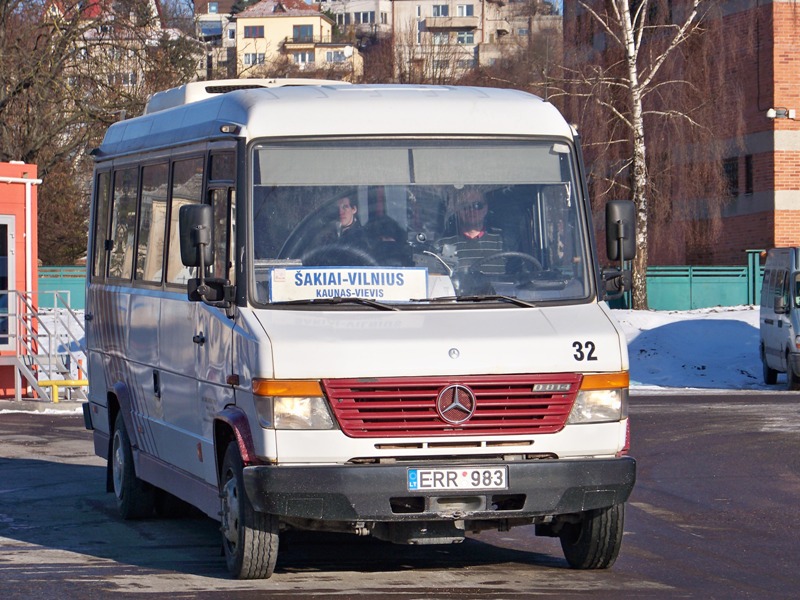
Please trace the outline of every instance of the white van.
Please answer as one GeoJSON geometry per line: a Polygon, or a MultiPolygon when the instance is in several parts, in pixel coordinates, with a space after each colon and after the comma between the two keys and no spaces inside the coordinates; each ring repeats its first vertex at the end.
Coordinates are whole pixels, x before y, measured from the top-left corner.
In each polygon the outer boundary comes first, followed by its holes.
{"type": "MultiPolygon", "coordinates": [[[[569,565],[579,569],[605,568],[613,564],[622,542],[624,507],[635,481],[635,461],[629,456],[628,359],[625,338],[603,299],[627,286],[629,272],[599,269],[578,136],[551,104],[520,91],[432,86],[354,85],[248,80],[190,84],[194,89],[163,95],[144,116],[113,124],[97,151],[90,236],[86,317],[90,399],[84,410],[98,455],[108,459],[108,485],[124,518],[150,518],[177,496],[220,521],[229,573],[238,578],[269,578],[275,566],[279,535],[290,528],[350,532],[406,544],[458,543],[469,532],[534,524],[538,535],[559,537],[569,565]]],[[[633,203],[616,201],[607,207],[608,253],[612,260],[629,260],[633,253],[633,203]]]]}
{"type": "Polygon", "coordinates": [[[800,248],[775,248],[768,251],[764,269],[760,305],[760,355],[762,363],[764,383],[772,385],[776,383],[778,373],[786,373],[789,390],[800,390],[800,278],[800,248]]]}

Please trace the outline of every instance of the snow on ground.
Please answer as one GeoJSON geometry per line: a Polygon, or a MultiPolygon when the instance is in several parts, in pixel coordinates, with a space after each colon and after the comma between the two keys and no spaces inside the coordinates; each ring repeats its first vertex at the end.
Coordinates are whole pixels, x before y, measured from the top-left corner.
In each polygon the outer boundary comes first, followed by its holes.
{"type": "Polygon", "coordinates": [[[779,376],[778,386],[768,386],[763,383],[761,363],[758,351],[759,343],[759,310],[757,306],[739,306],[735,307],[720,307],[687,311],[647,311],[617,310],[613,312],[626,334],[629,345],[631,386],[634,390],[681,389],[766,390],[785,388],[785,376],[779,376]]]}

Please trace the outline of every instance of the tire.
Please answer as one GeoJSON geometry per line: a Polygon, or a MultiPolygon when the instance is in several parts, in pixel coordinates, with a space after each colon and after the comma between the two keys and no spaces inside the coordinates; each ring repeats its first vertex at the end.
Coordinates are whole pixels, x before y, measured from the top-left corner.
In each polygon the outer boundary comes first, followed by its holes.
{"type": "Polygon", "coordinates": [[[119,513],[122,518],[128,520],[146,518],[153,516],[155,503],[155,491],[153,487],[136,476],[130,442],[121,412],[116,417],[109,460],[114,492],[119,513]]]}
{"type": "Polygon", "coordinates": [[[228,570],[235,579],[266,579],[272,575],[277,560],[279,539],[278,530],[278,520],[275,516],[255,511],[246,495],[243,478],[243,462],[237,444],[231,441],[225,452],[220,479],[220,495],[222,500],[221,519],[222,542],[228,570]]]}
{"type": "Polygon", "coordinates": [[[795,373],[789,353],[787,351],[786,360],[786,365],[787,381],[788,389],[792,391],[796,391],[800,390],[800,377],[795,373]]]}
{"type": "Polygon", "coordinates": [[[765,384],[769,385],[773,385],[777,383],[777,378],[778,374],[777,370],[770,368],[767,363],[766,359],[764,346],[762,344],[760,353],[761,357],[763,372],[763,379],[765,384]]]}
{"type": "Polygon", "coordinates": [[[559,536],[563,552],[568,563],[573,569],[606,569],[613,565],[619,552],[623,536],[624,514],[624,504],[619,504],[606,508],[583,512],[580,522],[567,524],[562,530],[559,536]]]}

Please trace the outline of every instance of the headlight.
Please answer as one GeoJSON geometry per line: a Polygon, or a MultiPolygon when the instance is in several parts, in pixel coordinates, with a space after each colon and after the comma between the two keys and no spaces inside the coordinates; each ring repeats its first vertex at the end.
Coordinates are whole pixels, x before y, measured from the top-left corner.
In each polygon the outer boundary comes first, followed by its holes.
{"type": "Polygon", "coordinates": [[[567,422],[571,424],[584,423],[611,422],[619,421],[627,417],[629,376],[627,372],[584,376],[583,380],[567,422]]]}
{"type": "Polygon", "coordinates": [[[253,379],[253,388],[255,403],[260,425],[265,428],[284,429],[310,429],[315,430],[335,428],[326,400],[317,381],[298,381],[253,379]]]}

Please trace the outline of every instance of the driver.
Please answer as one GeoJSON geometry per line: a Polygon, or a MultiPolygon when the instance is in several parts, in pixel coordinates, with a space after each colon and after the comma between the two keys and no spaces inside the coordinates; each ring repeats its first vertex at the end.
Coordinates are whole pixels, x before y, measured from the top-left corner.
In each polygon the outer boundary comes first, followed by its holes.
{"type": "Polygon", "coordinates": [[[474,187],[465,187],[457,192],[454,214],[457,234],[441,238],[438,242],[443,260],[457,268],[465,268],[480,260],[480,272],[487,274],[501,274],[505,272],[505,265],[502,256],[492,260],[484,261],[487,257],[505,251],[501,229],[487,227],[486,222],[488,204],[481,191],[474,187]]]}

